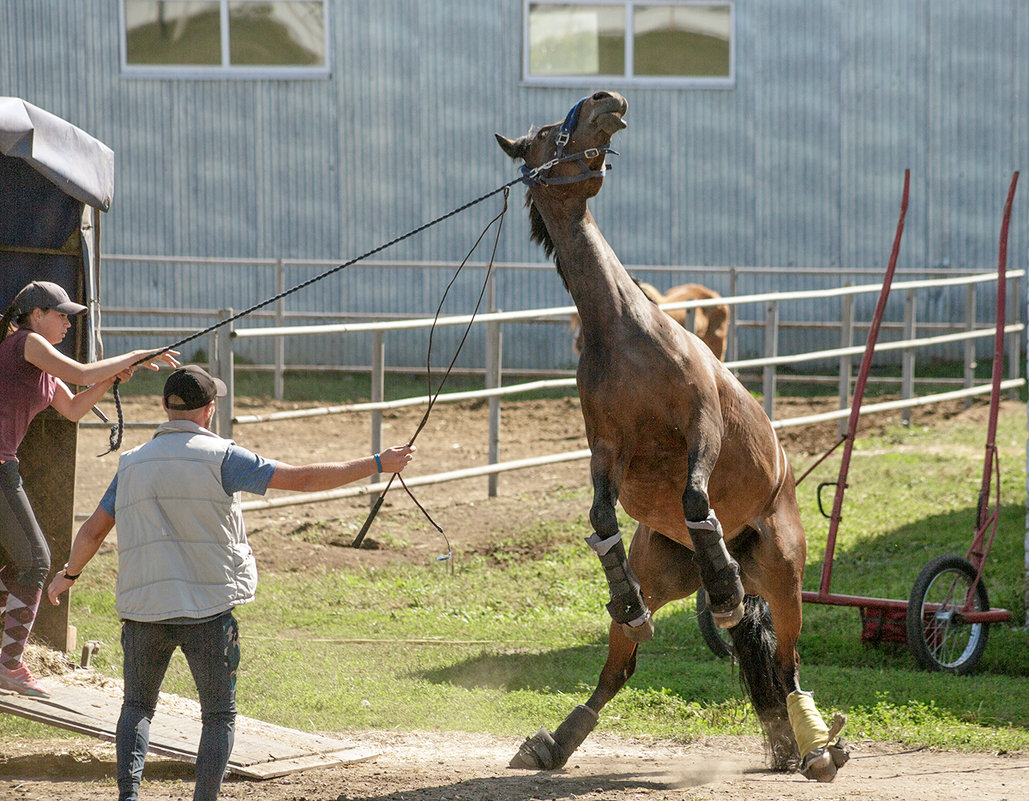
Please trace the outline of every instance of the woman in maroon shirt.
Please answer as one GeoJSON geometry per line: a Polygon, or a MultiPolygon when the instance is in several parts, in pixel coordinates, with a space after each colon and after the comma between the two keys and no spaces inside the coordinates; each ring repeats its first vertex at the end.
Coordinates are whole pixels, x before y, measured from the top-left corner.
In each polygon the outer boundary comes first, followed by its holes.
{"type": "Polygon", "coordinates": [[[23,652],[36,617],[43,584],[50,569],[50,551],[23,488],[16,453],[34,416],[49,405],[69,420],[78,421],[97,403],[116,378],[128,379],[139,365],[158,370],[158,360],[177,367],[176,352],[135,351],[84,365],[56,350],[70,326],[69,315],[79,315],[87,308],[71,301],[64,288],[51,282],[35,281],[23,288],[0,316],[0,541],[5,557],[0,584],[0,607],[4,607],[3,636],[0,645],[0,688],[35,697],[49,697],[48,691],[35,680],[23,662],[23,652]],[[87,387],[73,394],[67,384],[87,387]]]}

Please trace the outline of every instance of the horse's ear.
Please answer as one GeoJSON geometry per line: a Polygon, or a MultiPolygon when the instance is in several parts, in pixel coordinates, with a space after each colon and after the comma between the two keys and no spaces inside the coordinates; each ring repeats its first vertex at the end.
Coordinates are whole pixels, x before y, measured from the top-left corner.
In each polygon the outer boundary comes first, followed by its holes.
{"type": "Polygon", "coordinates": [[[496,139],[501,148],[510,158],[515,159],[524,158],[527,151],[527,145],[525,137],[515,140],[509,139],[499,134],[495,134],[496,139]]]}

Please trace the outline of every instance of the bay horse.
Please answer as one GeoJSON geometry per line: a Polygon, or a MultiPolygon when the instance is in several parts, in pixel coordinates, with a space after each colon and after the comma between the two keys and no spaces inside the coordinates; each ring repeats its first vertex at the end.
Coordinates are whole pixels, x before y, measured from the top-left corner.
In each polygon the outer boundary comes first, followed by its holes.
{"type": "Polygon", "coordinates": [[[849,755],[838,735],[844,720],[839,714],[829,729],[799,681],[797,645],[802,623],[801,594],[806,548],[791,466],[762,407],[701,340],[661,312],[634,281],[600,231],[586,203],[602,187],[612,135],[626,127],[627,100],[618,93],[599,91],[574,105],[563,122],[545,125],[515,140],[495,135],[501,148],[510,158],[521,161],[532,238],[550,255],[581,316],[584,342],[577,370],[577,385],[589,448],[593,499],[589,514],[593,533],[585,540],[598,556],[610,589],[609,651],[596,688],[585,704],[577,705],[552,735],[545,728],[526,740],[511,761],[511,768],[560,769],[597,724],[599,713],[634,673],[638,645],[653,636],[652,611],[704,588],[717,626],[730,629],[742,679],[764,729],[774,770],[799,770],[808,778],[830,782],[849,755]],[[614,507],[618,502],[639,524],[626,555],[614,507]]]}
{"type": "MultiPolygon", "coordinates": [[[[712,351],[719,360],[724,360],[729,318],[729,306],[723,304],[693,308],[693,331],[712,351]]],[[[721,297],[716,291],[700,284],[692,283],[674,286],[664,293],[652,285],[634,278],[637,284],[652,301],[657,304],[682,302],[699,299],[712,299],[721,297]]],[[[582,349],[582,328],[581,319],[578,314],[572,314],[569,324],[573,337],[573,352],[578,356],[582,349]]],[[[688,322],[688,310],[681,308],[664,310],[672,319],[685,328],[688,322]]]]}

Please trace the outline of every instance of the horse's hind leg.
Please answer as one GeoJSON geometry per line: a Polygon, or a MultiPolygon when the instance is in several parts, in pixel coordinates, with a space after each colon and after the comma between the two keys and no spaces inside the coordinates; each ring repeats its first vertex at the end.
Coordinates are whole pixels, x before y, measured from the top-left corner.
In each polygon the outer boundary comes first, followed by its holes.
{"type": "MultiPolygon", "coordinates": [[[[596,688],[585,704],[577,705],[552,734],[543,728],[524,742],[508,766],[515,768],[552,770],[562,767],[595,727],[601,710],[622,688],[635,671],[638,644],[625,634],[625,627],[613,621],[609,629],[609,651],[596,688]]],[[[656,610],[671,600],[688,596],[697,590],[700,584],[699,576],[688,549],[640,524],[632,541],[629,557],[635,570],[643,580],[642,590],[651,608],[656,610]]]]}
{"type": "Polygon", "coordinates": [[[553,770],[561,768],[598,723],[600,710],[624,685],[635,671],[638,643],[629,640],[622,631],[622,627],[612,620],[609,631],[609,650],[607,660],[601,672],[598,685],[586,703],[577,705],[552,734],[544,728],[525,740],[509,764],[513,768],[553,770]]]}
{"type": "Polygon", "coordinates": [[[830,782],[849,757],[846,747],[837,737],[844,720],[838,715],[832,727],[827,727],[816,709],[811,695],[800,689],[797,646],[802,623],[801,584],[806,551],[803,531],[795,501],[790,494],[780,497],[779,509],[767,518],[751,547],[739,556],[749,592],[756,592],[766,599],[768,608],[760,620],[732,632],[741,674],[766,733],[772,753],[773,767],[780,770],[792,769],[799,759],[801,771],[807,778],[830,782]]]}
{"type": "Polygon", "coordinates": [[[796,686],[795,677],[790,681],[784,680],[783,670],[777,659],[777,640],[769,608],[758,595],[748,595],[745,600],[745,612],[740,622],[729,630],[741,679],[764,731],[773,770],[786,772],[796,770],[800,761],[794,734],[789,721],[786,702],[787,695],[796,686]]]}

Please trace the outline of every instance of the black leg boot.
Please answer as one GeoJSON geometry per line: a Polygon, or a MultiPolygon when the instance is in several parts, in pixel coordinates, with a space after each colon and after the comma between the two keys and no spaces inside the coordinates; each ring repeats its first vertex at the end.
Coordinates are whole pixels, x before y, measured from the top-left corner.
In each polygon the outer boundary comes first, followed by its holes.
{"type": "Polygon", "coordinates": [[[647,607],[640,592],[640,584],[629,566],[627,557],[620,533],[602,541],[595,533],[585,540],[597,553],[604,570],[609,585],[610,601],[607,605],[607,609],[613,621],[619,624],[626,635],[634,642],[644,642],[651,638],[654,630],[650,611],[647,607]]]}
{"type": "Polygon", "coordinates": [[[709,607],[715,623],[719,628],[730,628],[742,620],[744,591],[739,575],[739,565],[727,551],[720,524],[712,509],[704,521],[687,521],[687,526],[694,545],[695,557],[708,598],[709,607]]]}

